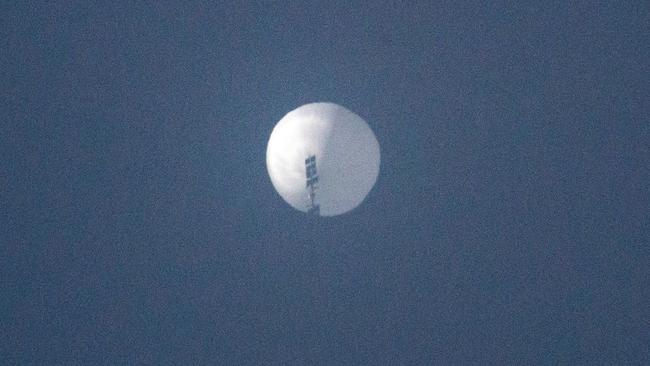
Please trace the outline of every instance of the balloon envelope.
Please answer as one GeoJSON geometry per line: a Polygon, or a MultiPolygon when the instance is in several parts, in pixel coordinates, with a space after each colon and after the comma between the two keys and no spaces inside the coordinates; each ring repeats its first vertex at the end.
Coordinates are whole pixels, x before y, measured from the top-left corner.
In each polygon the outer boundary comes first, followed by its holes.
{"type": "Polygon", "coordinates": [[[279,121],[273,130],[268,143],[266,159],[268,172],[275,188],[284,200],[293,207],[304,212],[309,212],[314,206],[318,206],[320,216],[334,216],[350,211],[361,203],[375,184],[379,172],[380,156],[379,145],[371,129],[362,118],[341,106],[331,103],[312,103],[300,107],[290,112],[279,121]]]}

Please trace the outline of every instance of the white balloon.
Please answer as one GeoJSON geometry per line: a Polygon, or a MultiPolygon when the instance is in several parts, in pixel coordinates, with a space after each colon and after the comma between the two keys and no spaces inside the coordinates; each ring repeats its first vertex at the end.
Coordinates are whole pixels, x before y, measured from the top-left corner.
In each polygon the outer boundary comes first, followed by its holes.
{"type": "Polygon", "coordinates": [[[332,216],[342,214],[355,208],[362,202],[375,184],[379,172],[380,158],[379,145],[373,132],[364,120],[357,115],[343,107],[332,103],[312,103],[300,107],[290,112],[281,119],[274,128],[268,143],[266,157],[268,173],[275,188],[282,198],[293,207],[304,212],[316,212],[323,216],[332,216]],[[318,181],[314,184],[309,184],[308,175],[312,178],[311,182],[318,181]],[[311,210],[317,206],[320,210],[311,210]],[[315,160],[307,160],[313,156],[315,160]]]}

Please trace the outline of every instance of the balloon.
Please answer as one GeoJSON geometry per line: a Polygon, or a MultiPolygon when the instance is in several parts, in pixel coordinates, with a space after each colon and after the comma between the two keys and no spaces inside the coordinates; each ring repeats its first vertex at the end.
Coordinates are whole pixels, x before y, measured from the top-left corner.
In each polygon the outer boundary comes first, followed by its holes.
{"type": "Polygon", "coordinates": [[[332,103],[313,103],[304,105],[286,114],[273,129],[267,146],[266,159],[268,172],[275,189],[288,204],[298,210],[324,216],[332,216],[342,214],[351,210],[360,205],[374,185],[379,172],[380,158],[379,145],[373,132],[364,120],[357,115],[343,107],[332,103]]]}

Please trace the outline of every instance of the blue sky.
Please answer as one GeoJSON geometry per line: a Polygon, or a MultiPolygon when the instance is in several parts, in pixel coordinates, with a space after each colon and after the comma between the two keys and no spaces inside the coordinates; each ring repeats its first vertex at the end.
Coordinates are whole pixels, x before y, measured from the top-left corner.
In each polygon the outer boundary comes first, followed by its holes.
{"type": "Polygon", "coordinates": [[[28,365],[149,364],[406,364],[649,364],[648,307],[649,213],[648,6],[637,2],[580,2],[398,3],[300,2],[295,4],[198,2],[187,6],[174,2],[60,2],[51,5],[29,1],[2,5],[0,141],[0,275],[0,363],[28,365]],[[381,145],[382,163],[377,184],[359,209],[334,219],[314,219],[288,207],[274,190],[265,168],[266,143],[276,121],[299,105],[319,101],[337,102],[365,118],[381,145]]]}

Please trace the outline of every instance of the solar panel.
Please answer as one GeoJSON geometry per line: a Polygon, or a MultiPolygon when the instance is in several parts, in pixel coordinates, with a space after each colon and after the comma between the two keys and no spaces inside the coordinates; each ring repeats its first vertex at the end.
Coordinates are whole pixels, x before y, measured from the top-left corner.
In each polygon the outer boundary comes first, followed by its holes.
{"type": "Polygon", "coordinates": [[[318,182],[318,179],[316,165],[316,159],[314,154],[306,159],[305,160],[306,168],[306,172],[307,186],[311,186],[318,182]]]}
{"type": "Polygon", "coordinates": [[[305,161],[306,185],[309,189],[308,197],[309,195],[310,205],[307,211],[311,214],[320,215],[320,206],[315,203],[316,191],[316,186],[318,182],[318,178],[316,166],[316,159],[315,155],[310,155],[305,161]]]}

